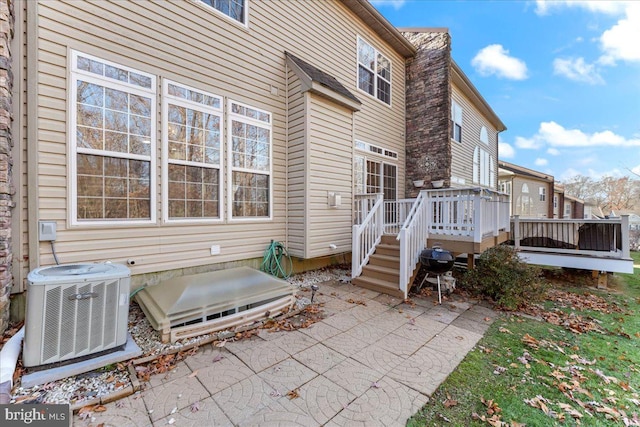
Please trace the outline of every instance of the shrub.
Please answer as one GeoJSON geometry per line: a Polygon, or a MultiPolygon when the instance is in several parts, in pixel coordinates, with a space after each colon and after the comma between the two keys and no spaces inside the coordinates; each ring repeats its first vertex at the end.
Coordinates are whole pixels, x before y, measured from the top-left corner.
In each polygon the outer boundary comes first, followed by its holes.
{"type": "Polygon", "coordinates": [[[534,302],[540,300],[544,295],[547,289],[547,285],[542,278],[541,271],[538,267],[529,265],[519,259],[516,252],[511,246],[500,245],[489,249],[482,253],[476,263],[476,267],[466,272],[461,281],[461,286],[474,294],[488,297],[494,300],[499,307],[511,310],[517,309],[527,302],[534,302]]]}

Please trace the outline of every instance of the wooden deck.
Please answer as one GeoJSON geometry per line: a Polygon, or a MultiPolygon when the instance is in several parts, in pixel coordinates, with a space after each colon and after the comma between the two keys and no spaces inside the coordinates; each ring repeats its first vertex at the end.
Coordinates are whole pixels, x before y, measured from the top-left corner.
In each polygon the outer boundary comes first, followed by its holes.
{"type": "Polygon", "coordinates": [[[619,218],[598,220],[574,219],[527,219],[516,216],[511,219],[511,227],[514,247],[518,250],[519,255],[524,261],[532,264],[610,272],[633,273],[633,261],[630,256],[629,233],[629,216],[623,216],[619,218]]]}

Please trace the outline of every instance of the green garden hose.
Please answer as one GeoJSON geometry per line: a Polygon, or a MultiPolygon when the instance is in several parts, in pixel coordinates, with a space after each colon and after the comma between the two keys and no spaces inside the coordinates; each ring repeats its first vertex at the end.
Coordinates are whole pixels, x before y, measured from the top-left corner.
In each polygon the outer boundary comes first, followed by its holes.
{"type": "Polygon", "coordinates": [[[292,261],[285,247],[280,242],[272,241],[265,251],[262,264],[260,269],[274,276],[283,278],[285,279],[291,276],[293,268],[292,261]]]}

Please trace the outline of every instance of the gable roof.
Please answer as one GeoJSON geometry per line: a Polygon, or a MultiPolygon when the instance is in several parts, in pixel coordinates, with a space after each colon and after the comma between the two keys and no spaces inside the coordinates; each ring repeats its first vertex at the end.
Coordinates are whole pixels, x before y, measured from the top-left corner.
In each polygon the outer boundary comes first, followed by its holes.
{"type": "Polygon", "coordinates": [[[502,169],[517,175],[528,177],[549,182],[554,182],[554,177],[550,175],[545,174],[541,172],[526,168],[522,166],[517,165],[503,161],[499,161],[498,164],[500,169],[502,169]]]}
{"type": "Polygon", "coordinates": [[[399,53],[405,57],[410,57],[415,55],[417,49],[385,18],[379,13],[375,7],[370,4],[368,0],[341,0],[343,4],[361,19],[377,34],[394,48],[399,53]]]}
{"type": "Polygon", "coordinates": [[[312,65],[285,51],[285,56],[288,63],[302,82],[303,91],[310,91],[331,100],[353,111],[359,111],[361,103],[359,99],[354,95],[334,77],[312,65]]]}

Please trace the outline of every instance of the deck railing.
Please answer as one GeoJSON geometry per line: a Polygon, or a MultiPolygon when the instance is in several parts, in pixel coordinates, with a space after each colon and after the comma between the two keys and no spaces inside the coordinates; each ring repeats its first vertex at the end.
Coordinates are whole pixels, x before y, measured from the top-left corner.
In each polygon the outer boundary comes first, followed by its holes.
{"type": "Polygon", "coordinates": [[[352,277],[358,277],[361,273],[363,268],[368,262],[370,256],[375,250],[376,246],[380,243],[384,230],[384,204],[382,194],[377,194],[375,204],[369,205],[370,198],[362,198],[362,205],[359,212],[368,211],[360,223],[353,225],[352,230],[352,277]]]}
{"type": "Polygon", "coordinates": [[[430,205],[428,202],[425,191],[421,191],[408,214],[400,230],[397,238],[400,245],[400,271],[399,284],[400,290],[404,292],[405,299],[407,296],[412,274],[419,260],[420,253],[426,246],[428,234],[428,220],[430,216],[429,209],[430,205]]]}
{"type": "Polygon", "coordinates": [[[623,216],[619,218],[598,220],[576,219],[551,219],[521,218],[515,215],[511,221],[511,234],[516,249],[520,250],[561,254],[576,254],[623,259],[629,259],[629,216],[623,216]]]}
{"type": "Polygon", "coordinates": [[[402,199],[395,201],[384,201],[384,217],[385,223],[384,234],[397,235],[405,222],[417,199],[402,199]]]}
{"type": "Polygon", "coordinates": [[[483,237],[489,235],[497,236],[499,232],[509,230],[509,196],[504,194],[477,188],[463,189],[426,190],[426,194],[430,208],[429,234],[471,237],[476,244],[482,242],[483,237]]]}

